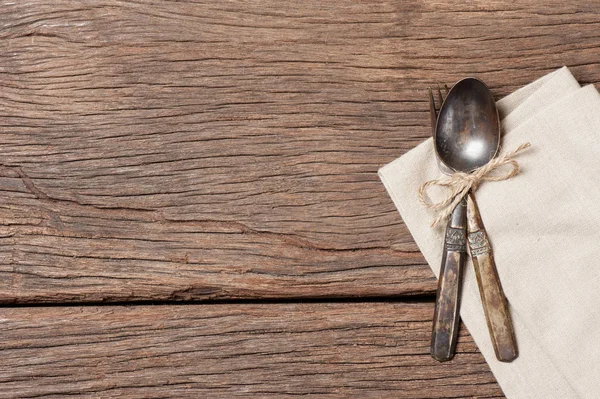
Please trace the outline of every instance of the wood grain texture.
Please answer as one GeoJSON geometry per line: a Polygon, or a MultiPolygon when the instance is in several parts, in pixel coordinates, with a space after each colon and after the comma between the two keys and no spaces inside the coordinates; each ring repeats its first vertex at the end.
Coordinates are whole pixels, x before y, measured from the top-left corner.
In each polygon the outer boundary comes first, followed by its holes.
{"type": "Polygon", "coordinates": [[[425,87],[436,82],[450,83],[472,73],[485,80],[499,97],[564,64],[584,83],[599,82],[600,7],[595,2],[455,1],[217,1],[0,1],[0,303],[42,302],[376,296],[434,293],[435,281],[377,177],[376,170],[415,146],[430,134],[425,87]]]}
{"type": "Polygon", "coordinates": [[[131,398],[195,398],[268,397],[287,398],[302,396],[325,398],[399,398],[403,399],[462,398],[499,399],[504,397],[469,335],[461,334],[457,357],[451,363],[439,364],[428,355],[433,304],[373,303],[311,303],[313,304],[132,306],[17,308],[0,310],[0,348],[2,355],[0,370],[0,397],[5,398],[108,397],[131,398]]]}

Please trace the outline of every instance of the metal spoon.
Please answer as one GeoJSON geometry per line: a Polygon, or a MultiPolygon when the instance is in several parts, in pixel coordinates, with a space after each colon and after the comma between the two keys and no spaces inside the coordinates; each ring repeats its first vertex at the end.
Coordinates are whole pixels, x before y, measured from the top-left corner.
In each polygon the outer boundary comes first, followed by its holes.
{"type": "MultiPolygon", "coordinates": [[[[454,357],[458,334],[459,322],[459,313],[461,294],[463,267],[466,257],[467,222],[466,217],[466,201],[462,200],[453,211],[446,228],[443,255],[440,269],[433,323],[431,345],[431,356],[440,362],[449,361],[454,357]]],[[[451,174],[455,171],[442,163],[438,154],[436,126],[439,122],[434,99],[430,88],[429,95],[431,117],[436,153],[436,160],[441,171],[446,174],[451,174]]],[[[441,92],[438,87],[439,103],[443,101],[441,92]]],[[[453,139],[446,137],[446,142],[453,139]]]]}
{"type": "MultiPolygon", "coordinates": [[[[500,140],[500,125],[498,113],[492,94],[484,83],[474,78],[468,78],[460,81],[451,89],[439,112],[434,137],[436,154],[443,172],[461,171],[469,172],[488,163],[497,153],[500,140]]],[[[497,358],[501,361],[510,362],[518,356],[516,340],[507,302],[499,279],[489,241],[473,196],[469,193],[466,199],[469,232],[468,239],[488,328],[497,358]]],[[[457,220],[465,213],[462,209],[465,200],[454,211],[447,230],[444,257],[438,290],[442,302],[448,302],[448,295],[444,295],[444,290],[455,296],[454,302],[458,308],[460,298],[460,266],[464,259],[464,253],[459,255],[448,246],[448,230],[452,231],[458,236],[463,233],[456,233],[463,225],[464,219],[457,220]],[[449,277],[456,280],[459,287],[450,288],[442,279],[449,277]],[[453,271],[458,277],[452,277],[453,271]],[[451,269],[444,273],[445,268],[451,269]]],[[[432,354],[439,354],[445,361],[444,353],[448,353],[447,349],[451,349],[450,358],[453,356],[458,326],[458,309],[445,309],[436,303],[436,312],[434,316],[434,333],[432,339],[432,354]],[[449,339],[455,338],[447,345],[443,342],[447,335],[435,331],[445,329],[445,319],[456,325],[449,339]]]]}

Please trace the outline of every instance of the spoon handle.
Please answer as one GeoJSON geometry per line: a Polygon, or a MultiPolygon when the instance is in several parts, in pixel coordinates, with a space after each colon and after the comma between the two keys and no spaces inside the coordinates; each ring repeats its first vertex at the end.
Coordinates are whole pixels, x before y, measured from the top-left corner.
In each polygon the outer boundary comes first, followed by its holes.
{"type": "Polygon", "coordinates": [[[470,192],[467,201],[468,227],[468,240],[484,311],[492,343],[498,360],[504,362],[510,362],[518,357],[517,343],[507,301],[498,274],[490,244],[475,201],[470,192]]]}
{"type": "Polygon", "coordinates": [[[458,333],[459,319],[460,294],[462,282],[463,267],[466,257],[466,230],[467,224],[466,217],[466,199],[463,199],[455,208],[449,221],[446,230],[443,255],[437,290],[437,297],[434,314],[431,347],[431,356],[441,362],[450,360],[454,357],[458,333]]]}

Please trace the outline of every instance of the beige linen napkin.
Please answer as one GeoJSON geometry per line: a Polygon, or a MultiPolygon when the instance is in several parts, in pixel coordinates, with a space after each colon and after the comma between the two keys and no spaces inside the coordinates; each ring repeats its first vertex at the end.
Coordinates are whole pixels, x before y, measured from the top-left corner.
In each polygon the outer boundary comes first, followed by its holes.
{"type": "MultiPolygon", "coordinates": [[[[519,358],[508,364],[497,361],[490,340],[471,261],[466,265],[461,312],[461,317],[492,370],[507,397],[513,399],[536,398],[600,398],[600,284],[600,96],[593,86],[580,87],[566,67],[547,75],[497,102],[503,121],[502,147],[510,151],[525,142],[531,142],[531,148],[517,157],[523,172],[508,181],[483,183],[476,193],[476,198],[493,247],[498,269],[505,292],[510,304],[520,352],[519,358]]],[[[428,140],[379,170],[379,175],[424,256],[437,276],[441,264],[444,226],[429,227],[435,215],[418,203],[417,190],[422,183],[440,176],[434,157],[432,139],[428,140]]]]}

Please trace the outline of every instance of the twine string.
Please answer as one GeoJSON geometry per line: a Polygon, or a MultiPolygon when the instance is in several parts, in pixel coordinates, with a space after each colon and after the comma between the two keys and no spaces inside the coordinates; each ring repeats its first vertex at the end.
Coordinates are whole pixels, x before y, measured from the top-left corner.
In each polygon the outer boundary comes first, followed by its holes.
{"type": "Polygon", "coordinates": [[[518,162],[514,158],[516,155],[530,147],[530,143],[526,142],[513,150],[505,153],[470,173],[456,172],[451,175],[428,181],[421,185],[418,191],[419,202],[425,207],[438,211],[438,217],[433,221],[432,226],[447,218],[462,199],[470,190],[474,190],[484,181],[500,181],[510,179],[519,173],[520,169],[518,162]],[[446,192],[439,201],[433,201],[428,194],[428,190],[435,186],[442,188],[446,192]]]}

